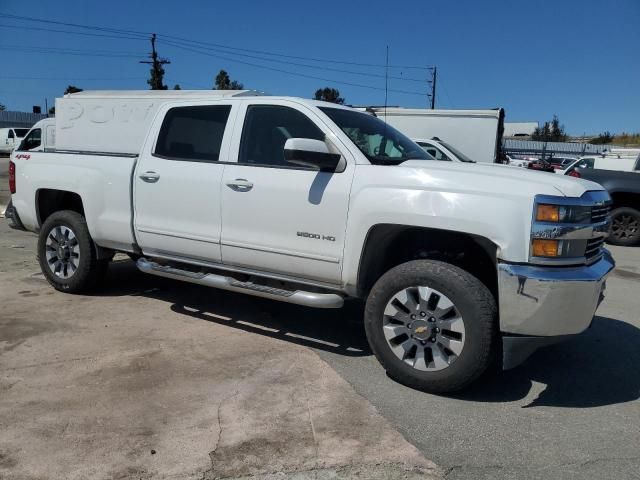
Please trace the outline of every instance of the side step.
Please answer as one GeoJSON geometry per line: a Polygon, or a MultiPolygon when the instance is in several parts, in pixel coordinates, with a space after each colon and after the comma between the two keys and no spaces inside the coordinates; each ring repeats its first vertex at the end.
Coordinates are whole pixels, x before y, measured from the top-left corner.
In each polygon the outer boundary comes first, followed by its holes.
{"type": "Polygon", "coordinates": [[[220,289],[243,293],[279,301],[318,308],[342,308],[345,299],[337,293],[320,293],[298,290],[286,290],[258,284],[251,282],[243,282],[231,277],[210,273],[188,271],[169,266],[164,266],[141,257],[137,262],[138,269],[143,272],[163,277],[220,289]]]}

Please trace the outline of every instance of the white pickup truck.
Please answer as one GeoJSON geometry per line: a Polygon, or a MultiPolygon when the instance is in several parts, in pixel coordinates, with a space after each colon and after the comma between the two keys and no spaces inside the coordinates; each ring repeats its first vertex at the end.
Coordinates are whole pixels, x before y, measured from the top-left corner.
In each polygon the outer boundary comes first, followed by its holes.
{"type": "Polygon", "coordinates": [[[615,263],[602,245],[609,229],[609,195],[597,183],[496,165],[433,161],[419,146],[376,117],[346,107],[306,99],[211,91],[207,92],[85,92],[65,96],[56,102],[56,150],[39,152],[20,152],[12,158],[10,177],[12,201],[7,213],[11,226],[39,233],[38,256],[43,273],[56,290],[72,293],[84,291],[96,285],[116,251],[136,256],[138,269],[150,274],[311,307],[340,308],[348,297],[366,300],[364,327],[373,352],[391,376],[404,384],[431,392],[450,392],[466,387],[494,365],[510,368],[528,356],[536,347],[588,328],[603,294],[605,280],[615,263]]]}

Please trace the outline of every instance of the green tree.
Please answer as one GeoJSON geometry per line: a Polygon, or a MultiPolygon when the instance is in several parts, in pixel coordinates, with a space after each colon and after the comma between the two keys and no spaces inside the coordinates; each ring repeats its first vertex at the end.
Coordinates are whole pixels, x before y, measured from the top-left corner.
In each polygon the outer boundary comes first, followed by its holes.
{"type": "Polygon", "coordinates": [[[332,88],[326,87],[321,89],[316,90],[314,95],[314,99],[333,103],[340,104],[344,104],[345,100],[342,96],[341,98],[339,90],[332,88]]]}
{"type": "Polygon", "coordinates": [[[6,110],[6,106],[4,104],[0,104],[0,111],[2,111],[6,110]]]}
{"type": "Polygon", "coordinates": [[[69,94],[81,92],[84,90],[82,89],[72,85],[69,85],[64,92],[64,94],[69,94]]]}
{"type": "Polygon", "coordinates": [[[181,86],[179,84],[175,84],[173,88],[173,90],[182,90],[181,86]]]}
{"type": "Polygon", "coordinates": [[[614,138],[614,134],[613,136],[609,131],[605,131],[605,132],[598,135],[598,137],[591,139],[588,143],[597,145],[608,144],[612,142],[614,138]]]}
{"type": "Polygon", "coordinates": [[[563,125],[561,125],[557,115],[554,115],[551,122],[545,121],[542,127],[536,127],[532,135],[532,140],[551,142],[565,142],[568,138],[563,125]]]}
{"type": "Polygon", "coordinates": [[[150,70],[150,77],[147,81],[151,88],[151,90],[166,90],[169,88],[163,82],[165,71],[162,65],[158,60],[152,64],[152,68],[150,70]]]}
{"type": "Polygon", "coordinates": [[[50,115],[55,115],[55,106],[53,106],[49,108],[48,113],[50,115]]]}
{"type": "Polygon", "coordinates": [[[225,70],[221,69],[215,78],[214,90],[240,90],[244,89],[244,85],[236,80],[231,80],[228,74],[225,70]]]}

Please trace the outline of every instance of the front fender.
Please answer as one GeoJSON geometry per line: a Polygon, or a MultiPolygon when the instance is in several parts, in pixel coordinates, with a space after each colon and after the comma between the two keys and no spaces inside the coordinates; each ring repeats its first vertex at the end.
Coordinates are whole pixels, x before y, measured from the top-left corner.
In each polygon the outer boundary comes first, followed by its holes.
{"type": "Polygon", "coordinates": [[[497,257],[508,262],[526,262],[528,258],[533,196],[497,191],[492,193],[469,189],[451,188],[441,185],[436,188],[403,188],[381,185],[371,185],[359,187],[355,184],[351,196],[345,248],[343,271],[343,283],[348,290],[356,286],[360,259],[369,231],[377,224],[394,224],[429,228],[475,235],[488,239],[497,246],[497,257]]]}

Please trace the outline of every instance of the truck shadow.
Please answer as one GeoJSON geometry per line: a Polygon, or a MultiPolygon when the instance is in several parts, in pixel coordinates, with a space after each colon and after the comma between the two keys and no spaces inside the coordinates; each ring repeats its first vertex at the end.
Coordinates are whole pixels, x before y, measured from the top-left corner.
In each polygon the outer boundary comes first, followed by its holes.
{"type": "Polygon", "coordinates": [[[140,273],[131,261],[118,261],[111,264],[107,280],[98,295],[119,296],[144,296],[171,303],[170,309],[176,313],[304,346],[348,356],[367,356],[371,354],[364,332],[362,306],[361,302],[348,301],[342,309],[314,309],[206,287],[171,280],[140,273]]]}
{"type": "Polygon", "coordinates": [[[486,382],[480,384],[455,397],[480,402],[504,402],[520,400],[527,396],[534,381],[546,385],[543,391],[523,408],[546,406],[574,408],[588,408],[628,402],[640,399],[640,329],[623,321],[597,315],[588,331],[564,342],[540,349],[519,367],[500,374],[486,382]]]}
{"type": "MultiPolygon", "coordinates": [[[[588,332],[567,341],[541,349],[520,366],[481,381],[470,389],[453,397],[468,401],[499,403],[516,401],[526,398],[535,382],[546,385],[545,389],[524,408],[543,406],[586,408],[628,402],[640,398],[640,329],[620,320],[597,316],[588,332]]],[[[347,302],[344,308],[323,310],[303,307],[169,280],[140,273],[131,261],[113,262],[106,283],[99,296],[143,296],[169,303],[171,312],[284,341],[345,356],[359,357],[372,355],[365,336],[363,322],[363,306],[361,302],[347,302]]]]}

